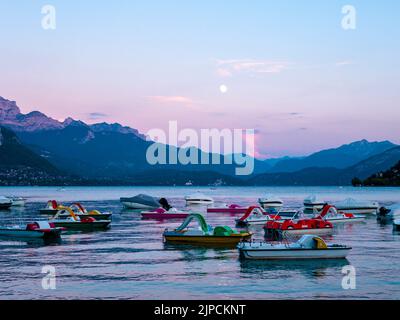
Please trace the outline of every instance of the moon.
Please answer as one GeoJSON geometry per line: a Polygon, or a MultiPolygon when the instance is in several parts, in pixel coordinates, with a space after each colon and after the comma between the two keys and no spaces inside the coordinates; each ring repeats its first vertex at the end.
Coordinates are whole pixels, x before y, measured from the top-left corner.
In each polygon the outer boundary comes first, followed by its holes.
{"type": "Polygon", "coordinates": [[[219,88],[220,92],[224,94],[225,93],[227,93],[228,89],[229,88],[225,85],[221,85],[219,88]]]}

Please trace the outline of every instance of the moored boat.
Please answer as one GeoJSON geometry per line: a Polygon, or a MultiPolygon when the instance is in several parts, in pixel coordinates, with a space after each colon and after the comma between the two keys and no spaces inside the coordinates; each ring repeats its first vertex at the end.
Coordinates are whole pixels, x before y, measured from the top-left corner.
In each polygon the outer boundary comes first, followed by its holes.
{"type": "Polygon", "coordinates": [[[342,212],[338,211],[336,207],[332,205],[325,205],[320,212],[316,212],[314,217],[312,217],[316,219],[320,219],[334,223],[359,222],[363,221],[365,220],[365,216],[357,215],[355,215],[351,213],[342,212]]]}
{"type": "Polygon", "coordinates": [[[160,206],[159,199],[145,194],[139,194],[133,197],[122,197],[121,196],[120,201],[126,208],[133,209],[152,210],[157,208],[160,206]]]}
{"type": "Polygon", "coordinates": [[[207,213],[222,213],[239,214],[243,214],[247,211],[248,207],[243,207],[236,204],[229,204],[231,205],[227,205],[219,207],[208,207],[207,209],[207,213]]]}
{"type": "Polygon", "coordinates": [[[141,215],[143,219],[157,219],[161,220],[168,219],[183,219],[187,217],[190,213],[189,212],[185,212],[179,211],[175,208],[172,208],[168,210],[166,210],[163,208],[159,208],[154,211],[148,212],[141,212],[141,215]]]}
{"type": "Polygon", "coordinates": [[[46,221],[37,221],[35,222],[26,224],[26,225],[1,226],[0,227],[0,237],[15,238],[19,239],[32,238],[45,238],[43,239],[59,238],[64,228],[58,227],[53,224],[46,221]]]}
{"type": "MultiPolygon", "coordinates": [[[[112,212],[101,212],[97,210],[92,210],[88,211],[82,204],[78,203],[73,203],[70,207],[78,217],[82,218],[83,217],[92,217],[97,220],[111,220],[112,216],[112,212]]],[[[65,217],[69,215],[69,213],[64,213],[65,217]]],[[[60,217],[63,217],[63,214],[60,214],[60,217]]]]}
{"type": "Polygon", "coordinates": [[[11,197],[6,197],[11,200],[12,204],[10,205],[13,207],[21,207],[25,206],[26,200],[26,199],[21,197],[15,196],[9,196],[11,197]]]}
{"type": "Polygon", "coordinates": [[[256,206],[252,206],[248,208],[248,209],[242,217],[238,219],[236,219],[236,222],[237,226],[260,225],[264,225],[267,221],[276,220],[280,220],[281,218],[279,215],[275,214],[276,215],[271,215],[269,214],[260,207],[256,206]]]}
{"type": "Polygon", "coordinates": [[[358,201],[354,199],[350,198],[349,198],[342,201],[334,204],[336,208],[340,211],[344,211],[349,213],[358,214],[375,214],[378,212],[379,208],[380,207],[378,202],[368,201],[358,201]]]}
{"type": "Polygon", "coordinates": [[[351,249],[349,246],[333,244],[329,245],[321,238],[315,235],[306,234],[302,236],[297,242],[290,244],[274,244],[263,242],[240,242],[237,247],[241,258],[259,260],[280,260],[303,259],[345,259],[351,249]]]}
{"type": "Polygon", "coordinates": [[[59,209],[57,209],[60,204],[55,200],[49,200],[47,203],[45,208],[39,209],[39,212],[40,214],[53,215],[57,214],[58,210],[59,209]]]}
{"type": "Polygon", "coordinates": [[[214,202],[212,198],[200,192],[196,192],[196,193],[186,196],[185,195],[185,200],[187,205],[208,205],[213,203],[214,202]]]}
{"type": "Polygon", "coordinates": [[[108,229],[111,223],[111,220],[97,220],[92,217],[79,216],[69,207],[60,206],[57,208],[58,212],[54,217],[49,220],[52,223],[57,227],[63,227],[67,229],[67,231],[84,231],[103,230],[108,229]],[[70,215],[65,216],[64,213],[68,213],[70,215]]]}
{"type": "Polygon", "coordinates": [[[283,205],[283,201],[280,199],[276,197],[268,197],[266,198],[259,198],[258,201],[261,206],[265,209],[268,209],[273,208],[278,209],[282,207],[283,205]]]}
{"type": "Polygon", "coordinates": [[[242,240],[251,239],[252,233],[248,232],[240,232],[232,230],[230,227],[224,226],[217,226],[214,228],[207,224],[204,218],[201,214],[190,214],[178,228],[171,230],[166,229],[163,234],[165,241],[169,243],[189,244],[196,245],[228,246],[235,246],[242,240]],[[197,221],[199,225],[199,228],[187,228],[192,221],[197,221]]]}
{"type": "Polygon", "coordinates": [[[280,221],[276,220],[268,221],[264,226],[264,230],[267,235],[274,235],[274,236],[290,234],[300,235],[303,234],[322,234],[324,235],[333,233],[333,225],[331,222],[320,219],[314,219],[306,218],[304,219],[293,219],[280,221]]]}
{"type": "Polygon", "coordinates": [[[326,203],[327,202],[320,199],[316,196],[314,195],[312,195],[303,200],[304,210],[306,212],[314,212],[314,210],[321,210],[326,203]]]}

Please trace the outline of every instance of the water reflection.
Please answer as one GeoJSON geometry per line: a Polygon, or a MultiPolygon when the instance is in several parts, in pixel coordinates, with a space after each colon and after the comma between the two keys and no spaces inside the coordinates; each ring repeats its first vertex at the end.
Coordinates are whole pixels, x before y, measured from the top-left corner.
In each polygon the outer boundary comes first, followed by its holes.
{"type": "Polygon", "coordinates": [[[288,274],[297,271],[307,277],[311,278],[320,277],[324,277],[331,273],[331,269],[335,269],[335,273],[340,274],[342,268],[345,266],[350,264],[347,259],[331,259],[327,260],[323,259],[319,260],[267,260],[246,260],[240,259],[240,272],[243,274],[258,277],[271,276],[271,274],[288,274]]]}

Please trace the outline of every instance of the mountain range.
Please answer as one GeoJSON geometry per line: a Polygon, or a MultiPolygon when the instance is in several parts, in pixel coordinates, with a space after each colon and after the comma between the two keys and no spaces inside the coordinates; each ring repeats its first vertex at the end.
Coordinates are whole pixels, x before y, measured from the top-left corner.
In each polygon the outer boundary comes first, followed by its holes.
{"type": "MultiPolygon", "coordinates": [[[[236,165],[221,164],[217,165],[159,165],[151,166],[146,160],[146,149],[153,143],[137,130],[117,123],[111,124],[106,123],[88,124],[82,121],[69,118],[60,122],[38,111],[22,114],[16,103],[0,97],[0,123],[2,135],[7,144],[0,147],[4,156],[0,158],[0,168],[23,167],[44,172],[50,176],[56,176],[64,182],[71,180],[75,183],[112,184],[152,184],[159,185],[184,184],[185,181],[192,180],[194,184],[205,185],[221,180],[230,185],[349,185],[354,177],[364,179],[377,172],[388,170],[400,160],[400,147],[388,141],[370,142],[363,140],[315,153],[305,157],[297,158],[284,157],[279,159],[258,160],[254,158],[255,168],[253,175],[240,177],[235,176],[236,165]]],[[[199,156],[203,151],[192,147],[191,152],[197,152],[199,156]]],[[[167,151],[171,148],[180,149],[172,146],[166,146],[167,151]]],[[[224,155],[216,155],[222,159],[224,155]]]]}

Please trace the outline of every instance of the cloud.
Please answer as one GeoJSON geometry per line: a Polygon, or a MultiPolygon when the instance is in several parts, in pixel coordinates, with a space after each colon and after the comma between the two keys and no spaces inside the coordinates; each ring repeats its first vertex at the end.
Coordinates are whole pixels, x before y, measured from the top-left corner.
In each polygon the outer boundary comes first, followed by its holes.
{"type": "Polygon", "coordinates": [[[340,67],[341,66],[351,65],[354,63],[351,61],[345,60],[347,61],[342,61],[336,62],[336,66],[340,67]]]}
{"type": "Polygon", "coordinates": [[[230,60],[217,60],[217,74],[221,77],[230,77],[234,75],[239,73],[256,74],[274,74],[283,72],[289,68],[290,63],[285,61],[262,60],[246,59],[232,59],[230,60]]]}
{"type": "Polygon", "coordinates": [[[171,103],[188,104],[192,104],[193,102],[193,100],[187,97],[181,96],[150,96],[149,99],[155,101],[159,103],[171,103]]]}
{"type": "Polygon", "coordinates": [[[110,115],[104,113],[98,112],[91,112],[93,113],[88,113],[87,116],[89,119],[94,120],[105,118],[106,118],[110,115]]]}

